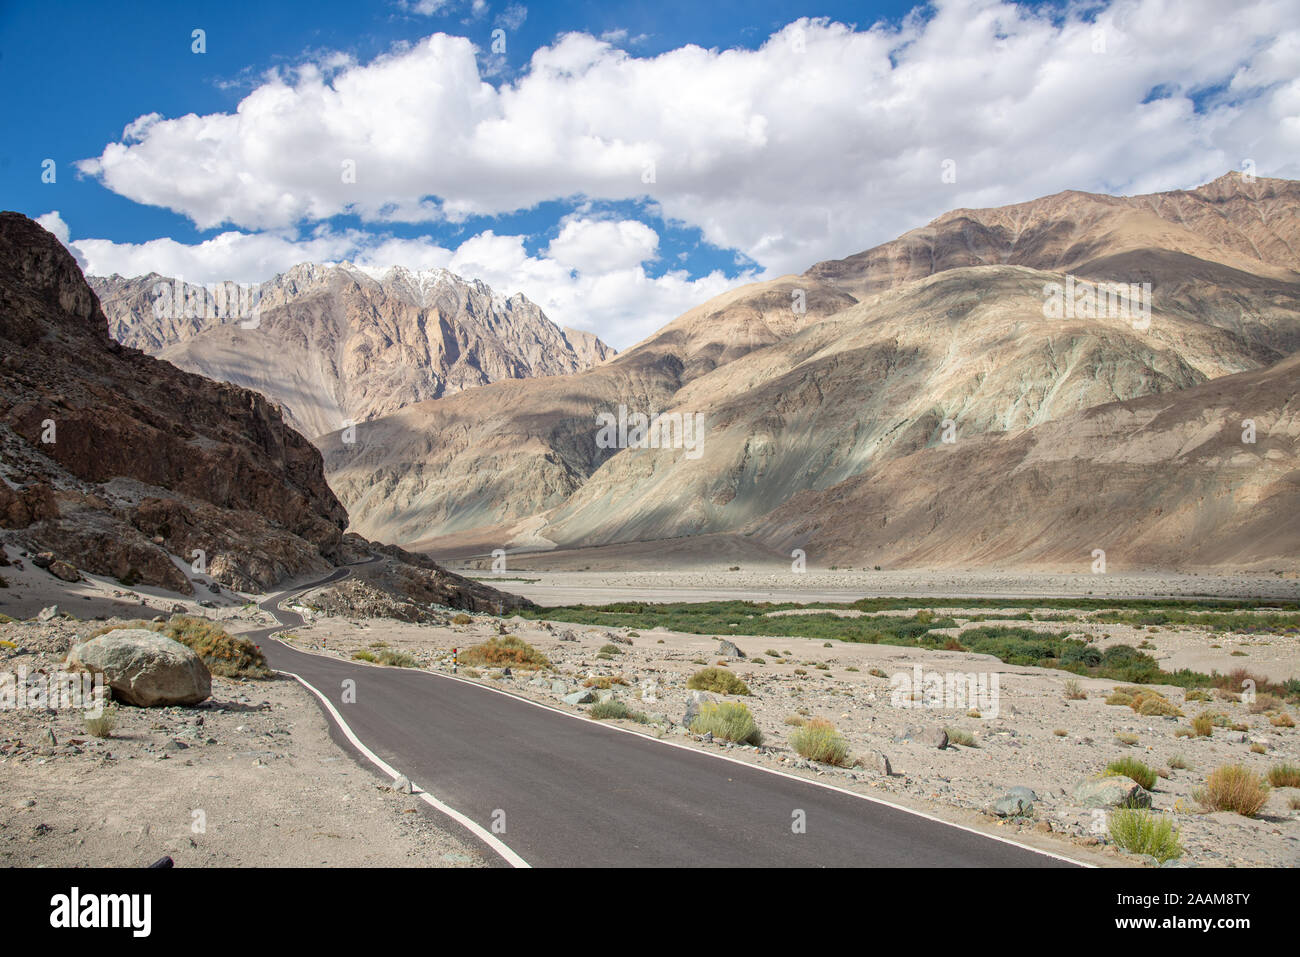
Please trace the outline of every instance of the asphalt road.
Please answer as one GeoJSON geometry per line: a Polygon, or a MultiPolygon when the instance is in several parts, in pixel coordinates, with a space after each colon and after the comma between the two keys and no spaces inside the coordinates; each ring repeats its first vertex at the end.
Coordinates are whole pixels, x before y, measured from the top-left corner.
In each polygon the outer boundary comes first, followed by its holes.
{"type": "MultiPolygon", "coordinates": [[[[1067,861],[893,807],[685,747],[677,747],[532,704],[511,695],[435,673],[367,665],[299,651],[268,637],[276,628],[247,635],[261,645],[271,667],[295,673],[327,697],[360,742],[418,786],[495,835],[530,866],[767,867],[796,866],[1029,867],[1072,866],[1067,861]],[[355,680],[356,702],[343,704],[344,680],[355,680]],[[796,834],[795,822],[801,816],[806,829],[796,834]]],[[[341,568],[324,580],[273,596],[262,603],[287,629],[303,624],[300,616],[277,607],[286,596],[350,574],[341,568]]],[[[336,741],[368,767],[372,767],[341,731],[331,715],[336,741]]],[[[479,839],[444,816],[440,821],[497,856],[479,839]]]]}

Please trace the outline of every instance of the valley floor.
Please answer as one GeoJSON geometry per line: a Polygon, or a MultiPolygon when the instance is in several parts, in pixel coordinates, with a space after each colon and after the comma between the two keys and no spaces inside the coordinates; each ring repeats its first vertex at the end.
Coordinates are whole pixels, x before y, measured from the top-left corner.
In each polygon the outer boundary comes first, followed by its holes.
{"type": "Polygon", "coordinates": [[[1250,598],[1300,601],[1300,577],[1262,573],[1220,574],[1125,573],[1091,574],[933,570],[812,569],[794,574],[789,565],[745,564],[733,571],[726,565],[664,567],[647,561],[623,562],[607,566],[591,558],[576,562],[571,555],[562,562],[537,556],[507,556],[507,571],[494,575],[491,559],[446,564],[448,568],[547,605],[599,604],[622,601],[685,602],[725,600],[813,602],[818,601],[851,601],[863,597],[1005,598],[1098,597],[1130,599],[1184,597],[1250,598]]]}
{"type": "MultiPolygon", "coordinates": [[[[1153,807],[1173,814],[1187,851],[1180,863],[1189,866],[1299,866],[1300,859],[1300,789],[1274,788],[1262,813],[1253,819],[1226,812],[1203,813],[1192,795],[1221,764],[1241,764],[1261,776],[1277,764],[1300,765],[1300,730],[1272,724],[1270,716],[1227,694],[1206,701],[1187,700],[1181,688],[1161,687],[1184,717],[1149,717],[1104,701],[1120,681],[1078,678],[1086,697],[1069,701],[1064,692],[1069,672],[1007,665],[988,655],[804,638],[727,636],[748,656],[741,660],[721,653],[719,638],[664,630],[628,629],[478,616],[464,626],[316,617],[290,635],[294,648],[345,657],[386,649],[410,654],[421,667],[450,671],[452,647],[463,649],[507,630],[547,655],[555,671],[540,673],[459,667],[460,675],[569,711],[588,710],[561,700],[585,685],[603,685],[649,722],[620,721],[631,729],[849,788],[1082,860],[1122,866],[1143,863],[1109,845],[1102,816],[1074,800],[1073,787],[1119,758],[1134,757],[1158,772],[1153,807]],[[747,704],[765,738],[761,748],[705,743],[682,727],[691,673],[720,663],[745,680],[753,694],[732,698],[747,704]],[[891,679],[919,667],[927,672],[998,675],[998,706],[981,710],[898,707],[891,699],[891,679]],[[791,719],[828,718],[844,735],[863,766],[842,769],[803,760],[790,748],[791,719]],[[1039,796],[1032,819],[1006,820],[988,811],[1013,786],[1029,787],[1039,796]],[[1221,714],[1229,727],[1216,727],[1210,737],[1184,737],[1192,717],[1209,708],[1221,714]],[[970,734],[975,744],[938,749],[925,740],[938,727],[970,734]],[[876,753],[887,755],[893,774],[878,772],[876,753]]],[[[1093,635],[1099,650],[1120,642],[1143,646],[1168,670],[1184,667],[1225,672],[1242,667],[1277,680],[1300,674],[1300,635],[1206,634],[1187,627],[1137,628],[1124,625],[1003,620],[988,609],[945,609],[963,628],[976,626],[961,616],[987,616],[978,626],[1005,625],[1093,635]]]]}
{"type": "MultiPolygon", "coordinates": [[[[1153,804],[1176,819],[1190,866],[1300,866],[1300,789],[1276,787],[1258,818],[1202,811],[1193,796],[1216,766],[1240,764],[1261,775],[1280,764],[1300,765],[1300,732],[1232,695],[1191,702],[1180,688],[1162,688],[1184,717],[1149,717],[1104,701],[1118,681],[1078,678],[1086,698],[1066,698],[1067,672],[1005,664],[985,654],[804,638],[727,635],[747,657],[726,656],[716,635],[475,615],[456,625],[448,614],[431,623],[326,616],[293,604],[309,620],[284,638],[298,649],[345,658],[379,649],[406,652],[423,668],[450,671],[451,653],[508,631],[539,648],[555,667],[547,673],[459,668],[461,676],[577,714],[589,708],[564,703],[564,695],[602,684],[648,722],[619,721],[632,730],[823,781],[1093,864],[1131,867],[1145,862],[1111,846],[1095,812],[1074,800],[1073,787],[1121,757],[1135,757],[1159,772],[1153,804]],[[743,698],[766,737],[761,748],[703,742],[682,727],[691,673],[722,662],[753,691],[743,698]],[[897,708],[890,680],[919,667],[928,672],[997,675],[1000,694],[995,708],[897,708]],[[863,764],[840,769],[801,759],[790,746],[791,722],[817,717],[832,720],[863,764]],[[1032,818],[998,819],[988,809],[1015,785],[1037,792],[1032,818]],[[1191,717],[1210,708],[1225,719],[1209,737],[1184,737],[1191,717]],[[938,728],[969,734],[974,744],[937,749],[925,739],[938,728]],[[893,773],[881,774],[877,754],[887,755],[893,773]]],[[[120,723],[110,740],[91,738],[75,714],[0,709],[0,863],[16,866],[83,864],[139,866],[169,853],[179,865],[483,865],[481,854],[451,836],[410,796],[395,793],[338,747],[320,710],[307,692],[292,681],[238,682],[214,678],[212,700],[200,708],[118,709],[120,723]],[[206,831],[193,831],[194,811],[204,811],[206,831]]],[[[748,598],[810,602],[927,591],[932,595],[1260,595],[1295,599],[1296,581],[1267,577],[1013,575],[814,570],[798,578],[775,568],[732,570],[718,566],[677,572],[516,571],[480,578],[548,603],[748,598]]],[[[269,628],[276,622],[252,602],[207,608],[185,599],[90,578],[70,586],[26,564],[3,569],[11,588],[0,593],[0,612],[22,620],[57,602],[62,613],[45,620],[0,623],[0,669],[55,667],[73,641],[102,626],[92,615],[128,620],[183,610],[217,619],[233,633],[269,628]]],[[[1166,670],[1229,671],[1242,667],[1276,681],[1300,677],[1300,635],[1202,631],[1182,624],[1145,628],[1071,617],[1068,623],[1011,617],[1036,607],[1027,599],[1021,608],[936,608],[958,620],[954,638],[968,627],[1002,625],[1087,635],[1100,650],[1119,642],[1142,647],[1166,670]]]]}

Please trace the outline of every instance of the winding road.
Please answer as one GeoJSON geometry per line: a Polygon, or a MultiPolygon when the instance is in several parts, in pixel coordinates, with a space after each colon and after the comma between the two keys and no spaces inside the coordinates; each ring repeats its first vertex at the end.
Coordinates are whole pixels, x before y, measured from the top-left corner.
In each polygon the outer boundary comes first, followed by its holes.
{"type": "Polygon", "coordinates": [[[282,625],[245,634],[261,646],[271,667],[294,675],[314,692],[328,715],[335,740],[358,760],[384,774],[403,773],[450,828],[480,846],[491,861],[515,866],[764,867],[808,866],[1065,867],[1075,862],[829,786],[600,723],[459,678],[421,670],[374,666],[296,650],[270,635],[302,624],[301,616],[278,607],[287,598],[351,574],[343,567],[324,579],[271,596],[261,603],[282,625]],[[348,686],[355,690],[355,701],[345,701],[348,686]]]}

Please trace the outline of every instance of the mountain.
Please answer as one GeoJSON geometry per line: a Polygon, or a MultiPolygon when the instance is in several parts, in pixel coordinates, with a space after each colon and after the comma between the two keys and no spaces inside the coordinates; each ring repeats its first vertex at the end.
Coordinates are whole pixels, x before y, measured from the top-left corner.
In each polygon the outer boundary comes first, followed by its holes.
{"type": "Polygon", "coordinates": [[[949,445],[926,448],[821,491],[804,491],[744,529],[745,534],[783,551],[803,547],[811,560],[907,566],[1048,565],[1089,570],[1094,548],[1104,550],[1108,564],[1132,568],[1294,567],[1300,535],[1300,356],[1292,356],[1266,369],[1224,377],[1178,392],[1101,405],[1030,429],[980,435],[949,445]],[[1247,420],[1255,424],[1254,442],[1245,442],[1247,420]]]}
{"type": "Polygon", "coordinates": [[[348,515],[327,484],[319,451],[284,422],[277,408],[256,392],[189,373],[116,342],[109,334],[107,317],[72,257],[54,236],[20,213],[0,212],[0,522],[3,538],[37,552],[45,551],[90,572],[193,594],[189,563],[201,549],[210,577],[236,590],[262,591],[290,577],[327,570],[378,551],[392,565],[417,567],[427,589],[465,607],[515,606],[520,600],[448,574],[426,560],[345,533],[348,515]]]}
{"type": "MultiPolygon", "coordinates": [[[[1195,190],[1128,198],[1070,192],[995,210],[957,210],[910,234],[844,260],[817,264],[804,274],[739,288],[698,307],[607,363],[578,374],[489,385],[467,394],[416,404],[366,424],[349,443],[336,434],[319,438],[331,484],[349,508],[354,529],[432,548],[453,539],[492,547],[539,548],[655,540],[749,529],[784,545],[791,535],[784,521],[766,526],[763,518],[804,496],[870,477],[927,449],[988,437],[1044,430],[1054,444],[1065,434],[1046,427],[1113,403],[1186,394],[1202,402],[1207,384],[1282,365],[1300,346],[1300,183],[1278,180],[1243,181],[1234,174],[1195,190]],[[708,422],[698,456],[676,449],[600,447],[597,414],[616,415],[622,405],[628,412],[699,414],[708,422]],[[1060,315],[1047,308],[1048,293],[1088,281],[1126,284],[1148,309],[1060,315]]],[[[1118,433],[1083,448],[1085,458],[1125,439],[1118,433]]],[[[843,529],[855,529],[858,517],[851,510],[840,517],[843,529]]]]}
{"type": "Polygon", "coordinates": [[[281,406],[288,424],[311,437],[391,413],[407,405],[502,380],[573,373],[605,361],[614,351],[590,333],[558,328],[524,295],[501,297],[480,281],[467,281],[445,270],[412,271],[397,266],[378,276],[347,263],[327,266],[303,264],[253,288],[222,284],[209,288],[153,274],[138,278],[89,277],[91,287],[101,299],[114,339],[206,377],[255,389],[281,406]]]}

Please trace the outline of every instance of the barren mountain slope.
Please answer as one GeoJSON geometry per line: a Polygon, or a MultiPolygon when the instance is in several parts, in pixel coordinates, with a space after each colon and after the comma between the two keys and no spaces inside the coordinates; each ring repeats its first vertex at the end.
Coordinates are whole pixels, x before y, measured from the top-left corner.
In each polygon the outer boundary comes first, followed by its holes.
{"type": "MultiPolygon", "coordinates": [[[[601,368],[584,374],[421,404],[397,418],[370,423],[353,446],[325,439],[327,469],[358,530],[408,543],[468,534],[516,547],[639,541],[740,529],[801,491],[824,489],[941,441],[945,418],[960,438],[1036,425],[1104,403],[1182,390],[1214,378],[1273,365],[1300,346],[1300,277],[1289,257],[1296,185],[1278,180],[1239,185],[1226,178],[1195,191],[1129,200],[1070,192],[1008,209],[953,213],[931,225],[926,256],[910,259],[911,280],[874,281],[869,262],[890,244],[839,265],[732,291],[690,312],[601,368]],[[1044,315],[1045,289],[1066,282],[1066,272],[995,263],[1020,258],[1057,265],[1096,264],[1102,279],[1152,283],[1150,326],[1121,317],[1051,319],[1044,315]],[[617,412],[620,405],[632,412],[702,413],[707,419],[705,441],[698,459],[679,449],[597,449],[595,414],[617,412]],[[1178,207],[1182,221],[1155,215],[1178,207]],[[808,311],[793,308],[802,294],[808,311]]],[[[914,233],[894,243],[894,253],[922,249],[914,233]]]]}
{"type": "Polygon", "coordinates": [[[757,541],[780,549],[805,548],[811,560],[891,566],[1049,566],[1086,571],[1093,565],[1093,549],[1103,549],[1109,569],[1253,568],[1268,571],[1300,568],[1300,356],[1292,356],[1269,368],[1223,378],[1182,391],[1103,405],[1025,430],[968,437],[891,461],[824,491],[800,493],[744,530],[757,541]],[[1255,424],[1255,444],[1242,441],[1247,419],[1255,424]]]}
{"type": "Polygon", "coordinates": [[[1300,260],[1300,181],[1260,178],[1248,182],[1233,172],[1199,188],[1123,198],[1071,190],[1022,203],[987,209],[955,209],[896,239],[844,259],[817,263],[805,273],[860,297],[949,269],[981,265],[1009,264],[1097,278],[1123,279],[1104,265],[1114,256],[1144,250],[1160,250],[1192,258],[1172,261],[1162,279],[1176,278],[1179,270],[1197,265],[1190,260],[1215,263],[1270,279],[1296,283],[1300,260]]]}
{"type": "MultiPolygon", "coordinates": [[[[207,574],[231,588],[257,592],[290,577],[366,557],[371,544],[343,532],[348,516],[325,482],[320,454],[307,440],[284,424],[278,411],[260,394],[185,372],[110,339],[106,316],[70,254],[54,236],[23,215],[7,212],[0,214],[0,523],[4,538],[95,573],[192,594],[189,566],[195,549],[204,551],[207,574]]],[[[519,601],[446,573],[424,560],[387,549],[390,564],[420,568],[431,590],[466,605],[519,601]]]]}
{"type": "Polygon", "coordinates": [[[851,298],[789,276],[722,295],[689,312],[638,347],[581,374],[505,382],[416,405],[358,427],[350,445],[339,432],[317,439],[325,456],[332,486],[348,504],[354,528],[368,535],[406,543],[460,529],[485,528],[518,521],[562,503],[616,450],[597,448],[595,415],[624,405],[632,409],[667,409],[684,381],[773,342],[852,303],[851,298]],[[793,289],[804,289],[806,311],[797,315],[791,311],[793,289]]]}
{"type": "MultiPolygon", "coordinates": [[[[941,441],[945,419],[957,435],[1004,431],[1040,423],[1119,398],[1177,391],[1211,378],[1275,362],[1277,353],[1175,310],[1154,309],[1150,328],[1139,330],[1127,319],[1047,319],[1042,312],[1042,286],[1061,277],[1012,266],[951,270],[871,298],[801,332],[779,346],[757,352],[690,383],[674,396],[673,409],[705,412],[708,426],[702,454],[694,459],[677,450],[627,449],[615,455],[537,530],[548,542],[597,544],[733,530],[784,502],[798,490],[827,487],[884,461],[941,441]]],[[[1292,307],[1300,315],[1300,294],[1292,307]]]]}
{"type": "Polygon", "coordinates": [[[396,266],[379,278],[348,264],[329,266],[302,264],[259,286],[249,298],[260,306],[256,317],[220,310],[215,296],[198,286],[184,285],[185,294],[207,308],[156,311],[160,288],[175,288],[175,281],[154,275],[132,279],[92,277],[90,283],[102,299],[114,338],[208,377],[256,389],[283,406],[287,421],[311,437],[395,411],[407,405],[495,381],[575,372],[605,360],[613,351],[593,335],[559,329],[525,296],[500,297],[481,282],[464,280],[444,270],[413,272],[396,266]]]}

